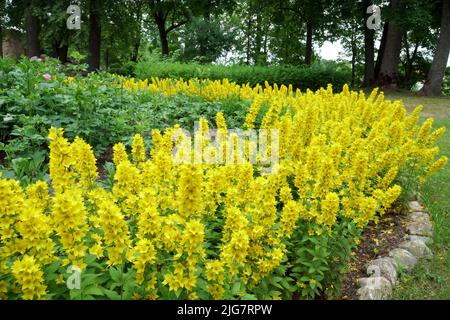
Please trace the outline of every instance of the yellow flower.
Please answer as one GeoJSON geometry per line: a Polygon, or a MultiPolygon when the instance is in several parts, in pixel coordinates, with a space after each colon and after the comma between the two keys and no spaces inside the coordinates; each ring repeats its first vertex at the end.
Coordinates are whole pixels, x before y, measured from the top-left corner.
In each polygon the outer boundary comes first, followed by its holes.
{"type": "Polygon", "coordinates": [[[336,220],[336,216],[339,210],[339,203],[340,203],[338,195],[335,193],[328,193],[325,198],[321,202],[321,212],[318,218],[319,222],[328,226],[332,226],[335,222],[336,220]]]}
{"type": "Polygon", "coordinates": [[[7,300],[8,296],[7,297],[8,287],[8,283],[6,281],[2,280],[1,282],[0,280],[0,300],[7,300]]]}
{"type": "Polygon", "coordinates": [[[98,174],[96,164],[96,160],[94,154],[90,145],[86,143],[83,139],[77,137],[70,147],[71,156],[73,157],[73,166],[74,170],[78,173],[78,185],[82,187],[91,188],[95,185],[98,174]]]}
{"type": "Polygon", "coordinates": [[[121,162],[125,161],[129,161],[124,144],[122,143],[118,143],[113,146],[113,161],[116,166],[117,167],[121,162]]]}
{"type": "Polygon", "coordinates": [[[84,255],[87,248],[84,243],[85,234],[87,230],[87,211],[85,207],[81,191],[75,189],[71,190],[69,189],[62,193],[56,195],[52,209],[53,214],[52,216],[54,228],[60,239],[63,248],[68,258],[69,262],[81,268],[83,268],[85,264],[83,261],[84,255]]]}
{"type": "Polygon", "coordinates": [[[180,165],[180,177],[178,183],[178,189],[176,194],[176,198],[177,208],[180,215],[186,218],[190,216],[194,216],[200,214],[202,209],[201,191],[202,177],[201,167],[197,165],[180,165]]]}
{"type": "Polygon", "coordinates": [[[62,128],[52,128],[49,130],[50,150],[50,154],[49,169],[53,187],[57,193],[63,192],[66,189],[71,187],[75,182],[75,173],[70,169],[76,159],[72,156],[70,144],[63,136],[64,132],[62,128]]]}
{"type": "Polygon", "coordinates": [[[289,200],[284,206],[282,211],[282,215],[280,221],[280,225],[279,234],[282,236],[290,237],[295,228],[297,220],[298,220],[300,211],[299,205],[294,201],[293,200],[289,200]]]}
{"type": "Polygon", "coordinates": [[[46,287],[44,283],[43,277],[43,273],[33,257],[26,255],[20,260],[16,260],[13,264],[11,268],[12,273],[18,283],[21,287],[22,295],[23,300],[45,299],[46,293],[46,287]]]}
{"type": "Polygon", "coordinates": [[[144,141],[141,135],[140,134],[136,134],[133,138],[132,147],[132,155],[134,164],[139,167],[141,163],[145,161],[146,157],[145,154],[145,150],[144,141]]]}
{"type": "Polygon", "coordinates": [[[148,265],[155,263],[156,259],[156,251],[151,241],[146,239],[140,239],[134,248],[130,251],[129,258],[137,272],[136,273],[136,281],[140,284],[144,281],[145,277],[145,270],[148,265]]]}
{"type": "Polygon", "coordinates": [[[214,260],[205,264],[205,275],[207,280],[212,282],[213,281],[217,282],[221,284],[223,283],[224,279],[224,268],[223,264],[224,263],[219,260],[214,260]]]}

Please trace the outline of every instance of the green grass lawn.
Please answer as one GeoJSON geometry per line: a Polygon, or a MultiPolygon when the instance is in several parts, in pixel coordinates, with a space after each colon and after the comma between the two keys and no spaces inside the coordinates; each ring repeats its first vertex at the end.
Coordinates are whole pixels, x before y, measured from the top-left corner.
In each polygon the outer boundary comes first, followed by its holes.
{"type": "MultiPolygon", "coordinates": [[[[433,218],[435,231],[434,234],[434,243],[431,247],[434,255],[430,260],[421,260],[411,274],[402,276],[400,282],[395,286],[392,299],[450,299],[450,254],[449,250],[450,236],[450,163],[427,182],[422,191],[423,201],[433,218]]],[[[396,100],[401,98],[410,112],[418,104],[424,105],[423,118],[430,117],[435,118],[434,126],[437,127],[445,126],[447,130],[439,143],[442,154],[450,158],[450,98],[431,98],[415,96],[408,96],[403,93],[386,94],[387,99],[396,100]]]]}

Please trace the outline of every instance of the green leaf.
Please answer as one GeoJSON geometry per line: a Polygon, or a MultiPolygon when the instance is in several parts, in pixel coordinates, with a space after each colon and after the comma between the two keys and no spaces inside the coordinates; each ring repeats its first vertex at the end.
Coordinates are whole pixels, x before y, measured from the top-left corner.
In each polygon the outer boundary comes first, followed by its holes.
{"type": "Polygon", "coordinates": [[[180,288],[179,289],[175,291],[175,295],[177,299],[179,298],[183,290],[184,289],[180,288]]]}
{"type": "Polygon", "coordinates": [[[98,287],[95,286],[91,286],[83,290],[83,294],[94,295],[103,295],[103,291],[98,287]]]}
{"type": "Polygon", "coordinates": [[[201,300],[210,300],[211,298],[208,292],[201,290],[200,289],[197,293],[198,298],[201,300]]]}
{"type": "Polygon", "coordinates": [[[81,298],[82,290],[78,289],[72,289],[74,290],[70,290],[70,299],[73,300],[81,300],[81,298]]]}
{"type": "Polygon", "coordinates": [[[109,290],[105,288],[103,288],[103,292],[105,296],[112,300],[121,300],[121,296],[116,292],[112,290],[109,290]]]}
{"type": "Polygon", "coordinates": [[[58,261],[56,261],[52,263],[45,268],[45,272],[46,271],[49,273],[55,273],[58,269],[60,266],[60,262],[58,261]]]}
{"type": "Polygon", "coordinates": [[[280,296],[282,293],[279,291],[271,290],[268,294],[271,296],[280,296]]]}
{"type": "Polygon", "coordinates": [[[110,276],[111,274],[111,279],[118,283],[121,283],[122,281],[122,276],[121,271],[115,268],[116,267],[111,267],[109,270],[110,276]]]}
{"type": "Polygon", "coordinates": [[[239,280],[238,282],[234,282],[232,288],[231,292],[232,292],[233,295],[237,295],[240,291],[241,282],[239,280]]]}
{"type": "Polygon", "coordinates": [[[84,274],[83,276],[82,274],[81,282],[83,287],[88,287],[93,284],[96,283],[97,277],[101,276],[98,274],[84,274]]]}

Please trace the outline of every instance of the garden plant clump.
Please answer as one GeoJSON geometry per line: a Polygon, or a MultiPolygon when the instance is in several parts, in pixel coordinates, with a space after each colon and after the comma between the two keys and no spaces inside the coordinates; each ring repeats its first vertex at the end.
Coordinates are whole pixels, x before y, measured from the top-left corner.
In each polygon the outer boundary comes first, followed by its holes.
{"type": "MultiPolygon", "coordinates": [[[[302,92],[286,86],[241,86],[229,81],[138,80],[113,77],[110,86],[104,85],[102,91],[114,90],[134,102],[155,95],[171,101],[183,97],[184,101],[234,101],[249,109],[241,121],[237,121],[235,112],[217,112],[214,117],[199,117],[203,149],[212,151],[212,156],[222,155],[235,137],[225,138],[219,149],[206,133],[209,126],[225,132],[237,123],[244,129],[279,130],[279,163],[270,174],[262,174],[263,167],[246,159],[241,163],[213,163],[191,164],[175,162],[173,135],[189,123],[170,124],[151,131],[151,145],[147,135],[135,134],[128,153],[123,142],[115,143],[109,177],[100,180],[93,148],[86,142],[87,136],[95,140],[95,133],[69,139],[65,137],[64,123],[49,123],[49,182],[37,181],[25,185],[16,179],[0,178],[0,296],[7,299],[255,299],[294,299],[336,295],[352,249],[357,245],[361,231],[399,201],[409,198],[409,192],[446,164],[448,158],[440,156],[436,142],[444,132],[444,128],[432,130],[432,118],[418,125],[420,106],[407,116],[403,103],[386,101],[375,89],[367,98],[363,92],[350,91],[346,85],[340,93],[333,93],[332,87],[302,92]],[[73,275],[68,269],[81,271],[79,288],[67,286],[73,275]]],[[[85,91],[92,79],[66,79],[56,84],[63,91],[72,86],[85,91]]],[[[244,148],[247,157],[253,147],[249,141],[244,148]]]]}

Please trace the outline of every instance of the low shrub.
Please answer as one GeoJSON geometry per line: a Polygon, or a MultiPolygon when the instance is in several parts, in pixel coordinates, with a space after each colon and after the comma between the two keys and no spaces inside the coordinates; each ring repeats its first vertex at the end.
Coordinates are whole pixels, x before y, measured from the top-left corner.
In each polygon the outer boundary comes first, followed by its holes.
{"type": "Polygon", "coordinates": [[[250,66],[240,65],[226,66],[209,64],[209,65],[190,63],[184,63],[157,61],[152,60],[148,62],[140,62],[136,65],[135,74],[137,78],[143,79],[155,77],[162,78],[203,79],[218,80],[227,79],[232,82],[242,85],[248,84],[252,87],[258,85],[264,85],[266,81],[271,85],[292,85],[294,89],[298,88],[304,91],[307,89],[315,90],[330,84],[337,88],[342,88],[344,84],[350,82],[351,74],[347,67],[335,63],[327,62],[322,62],[316,63],[310,66],[289,66],[285,65],[267,66],[250,66]]]}

